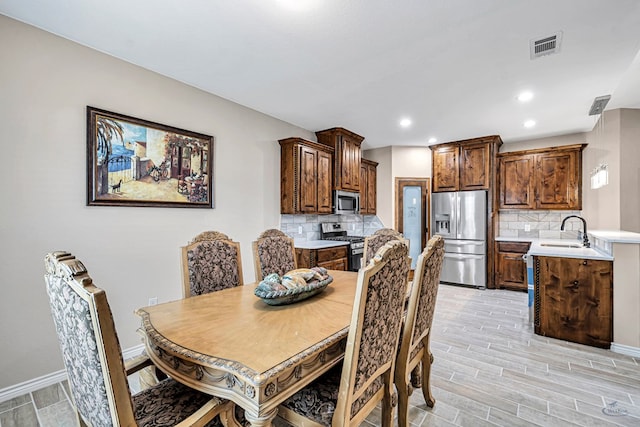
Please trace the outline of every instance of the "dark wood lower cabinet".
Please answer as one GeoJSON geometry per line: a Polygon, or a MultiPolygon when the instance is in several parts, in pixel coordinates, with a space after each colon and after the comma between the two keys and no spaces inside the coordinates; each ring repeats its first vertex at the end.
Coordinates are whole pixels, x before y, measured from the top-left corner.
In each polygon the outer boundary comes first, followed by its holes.
{"type": "Polygon", "coordinates": [[[318,249],[308,249],[296,248],[297,264],[298,268],[309,268],[317,266],[332,270],[341,270],[346,271],[348,268],[348,246],[342,246],[318,249]]]}
{"type": "Polygon", "coordinates": [[[535,333],[541,335],[602,348],[609,348],[613,338],[613,262],[600,260],[535,256],[534,262],[535,298],[535,333]]]}
{"type": "Polygon", "coordinates": [[[496,287],[515,290],[527,291],[527,282],[526,265],[523,257],[528,251],[530,246],[530,242],[521,242],[499,241],[496,244],[496,265],[495,272],[496,276],[495,281],[496,287]]]}

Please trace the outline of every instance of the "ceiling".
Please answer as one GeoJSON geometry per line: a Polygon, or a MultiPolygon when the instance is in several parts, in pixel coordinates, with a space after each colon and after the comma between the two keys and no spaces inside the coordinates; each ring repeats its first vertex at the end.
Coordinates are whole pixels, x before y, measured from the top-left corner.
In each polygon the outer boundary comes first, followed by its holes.
{"type": "Polygon", "coordinates": [[[314,132],[339,125],[365,137],[364,149],[396,145],[425,145],[432,136],[444,142],[498,133],[507,142],[592,130],[597,116],[587,115],[596,96],[612,95],[606,109],[640,107],[640,0],[395,0],[118,0],[102,1],[70,0],[0,0],[0,13],[314,132]],[[529,41],[542,38],[561,31],[560,52],[531,60],[529,41]],[[523,90],[533,91],[534,99],[523,104],[515,98],[523,90]],[[406,117],[413,121],[409,128],[400,128],[399,120],[406,117]],[[533,129],[522,126],[527,119],[536,120],[533,129]]]}

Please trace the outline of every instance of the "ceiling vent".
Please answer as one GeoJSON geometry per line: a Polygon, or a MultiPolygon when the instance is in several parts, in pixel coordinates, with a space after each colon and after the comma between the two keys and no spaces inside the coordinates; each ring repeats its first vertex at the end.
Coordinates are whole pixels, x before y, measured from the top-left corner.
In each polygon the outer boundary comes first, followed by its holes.
{"type": "Polygon", "coordinates": [[[542,56],[553,54],[559,52],[562,39],[562,32],[560,31],[549,36],[537,39],[531,40],[530,43],[530,55],[532,60],[538,58],[542,56]]]}
{"type": "Polygon", "coordinates": [[[593,102],[590,108],[589,112],[589,116],[602,114],[605,108],[611,97],[611,95],[606,95],[604,96],[596,97],[593,102]]]}

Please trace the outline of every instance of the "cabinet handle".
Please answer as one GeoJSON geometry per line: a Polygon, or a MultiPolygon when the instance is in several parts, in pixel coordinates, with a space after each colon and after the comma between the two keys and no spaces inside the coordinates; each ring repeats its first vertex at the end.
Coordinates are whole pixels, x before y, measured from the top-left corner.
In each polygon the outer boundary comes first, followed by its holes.
{"type": "Polygon", "coordinates": [[[515,257],[505,256],[504,259],[508,260],[521,261],[524,259],[521,257],[515,257]]]}

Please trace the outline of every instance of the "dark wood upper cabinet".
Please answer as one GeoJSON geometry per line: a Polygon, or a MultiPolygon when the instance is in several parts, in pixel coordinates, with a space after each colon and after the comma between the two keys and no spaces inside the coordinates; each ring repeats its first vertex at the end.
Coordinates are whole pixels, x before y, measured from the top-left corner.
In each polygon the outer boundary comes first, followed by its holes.
{"type": "Polygon", "coordinates": [[[587,144],[574,145],[503,153],[499,153],[499,182],[500,188],[499,205],[500,209],[580,210],[582,206],[582,151],[587,144]]]}
{"type": "Polygon", "coordinates": [[[360,175],[360,184],[361,188],[360,193],[360,214],[369,214],[373,215],[376,214],[377,202],[377,167],[378,163],[373,161],[362,158],[361,160],[360,175]]]}
{"type": "Polygon", "coordinates": [[[460,169],[459,184],[460,190],[478,190],[487,189],[489,186],[490,168],[489,170],[490,158],[490,145],[484,142],[476,143],[464,144],[460,146],[460,169]]]}
{"type": "Polygon", "coordinates": [[[500,137],[496,135],[446,143],[430,146],[432,153],[432,183],[433,192],[480,190],[489,190],[491,186],[493,171],[492,165],[494,164],[495,155],[502,143],[500,137]]]}
{"type": "Polygon", "coordinates": [[[533,179],[535,164],[535,160],[533,156],[527,155],[520,155],[506,156],[500,158],[499,168],[500,196],[500,208],[523,209],[528,209],[534,207],[534,196],[533,179]]]}
{"type": "Polygon", "coordinates": [[[332,213],[332,168],[333,148],[300,138],[288,138],[279,141],[281,148],[281,214],[297,214],[332,213]]]}
{"type": "Polygon", "coordinates": [[[431,147],[432,151],[433,187],[433,192],[456,191],[459,189],[459,170],[458,166],[459,150],[459,145],[446,145],[435,148],[431,147]]]}
{"type": "Polygon", "coordinates": [[[319,143],[332,147],[334,151],[333,171],[334,189],[337,190],[361,192],[360,184],[361,144],[365,138],[343,128],[337,127],[316,132],[316,135],[319,143]]]}

